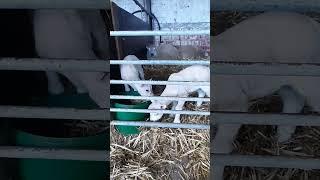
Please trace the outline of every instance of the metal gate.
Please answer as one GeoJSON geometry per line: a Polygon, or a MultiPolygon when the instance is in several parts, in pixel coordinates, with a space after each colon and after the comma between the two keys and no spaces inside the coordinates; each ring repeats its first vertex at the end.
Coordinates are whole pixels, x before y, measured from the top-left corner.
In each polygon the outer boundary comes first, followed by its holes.
{"type": "MultiPolygon", "coordinates": [[[[193,31],[165,31],[135,30],[131,30],[129,27],[129,31],[120,30],[122,31],[111,31],[110,36],[115,37],[120,41],[121,38],[117,37],[138,37],[130,44],[134,46],[134,42],[136,42],[137,46],[141,44],[137,38],[142,38],[156,36],[169,36],[192,35],[210,35],[210,31],[209,29],[193,31]]],[[[169,59],[167,60],[142,60],[136,61],[114,60],[110,60],[110,65],[130,64],[151,65],[182,65],[186,66],[195,65],[210,65],[210,61],[206,60],[173,60],[169,59]]],[[[178,124],[172,123],[152,122],[130,121],[125,121],[113,120],[110,125],[142,126],[147,127],[174,128],[181,128],[204,129],[209,129],[211,125],[207,124],[178,124]]],[[[211,112],[200,111],[166,110],[131,109],[115,108],[110,108],[110,112],[128,112],[145,113],[149,113],[160,112],[166,114],[175,114],[198,115],[209,116],[211,112]]],[[[182,81],[178,82],[168,81],[163,81],[145,80],[135,81],[115,80],[110,80],[110,85],[115,84],[127,84],[131,83],[136,84],[164,85],[174,84],[175,85],[195,85],[210,86],[210,82],[188,82],[182,81]]],[[[110,99],[119,100],[119,99],[134,100],[164,100],[166,99],[175,100],[196,101],[201,100],[204,102],[209,102],[211,98],[173,97],[160,97],[156,96],[150,97],[135,96],[117,95],[110,95],[110,99]]],[[[118,54],[118,58],[125,56],[122,52],[118,54]]],[[[122,46],[118,44],[118,51],[122,51],[122,46]]],[[[119,24],[119,22],[114,22],[115,25],[119,24]]],[[[115,27],[116,30],[120,29],[119,27],[115,27]]],[[[112,4],[111,12],[114,5],[112,4]]]]}
{"type": "MultiPolygon", "coordinates": [[[[211,177],[216,180],[214,171],[217,166],[263,167],[270,168],[286,168],[309,169],[320,169],[320,159],[314,158],[301,158],[295,157],[273,156],[251,155],[242,155],[216,154],[211,151],[212,158],[211,159],[211,177]]],[[[211,76],[223,74],[224,75],[253,75],[276,76],[320,76],[319,65],[307,64],[297,64],[291,65],[287,64],[245,63],[236,63],[242,65],[211,63],[211,76]]],[[[226,113],[214,112],[211,105],[211,125],[222,124],[240,124],[263,125],[283,125],[306,126],[320,126],[320,116],[312,115],[275,114],[259,114],[237,113],[226,113]]],[[[304,1],[300,0],[286,1],[273,0],[269,1],[258,0],[253,2],[249,0],[240,1],[234,0],[211,0],[211,11],[245,11],[256,12],[272,10],[289,10],[298,12],[317,11],[319,12],[320,8],[320,4],[316,1],[304,1]]]]}
{"type": "MultiPolygon", "coordinates": [[[[109,72],[110,70],[108,62],[104,60],[61,60],[29,58],[24,59],[8,58],[0,58],[0,70],[21,70],[26,71],[35,70],[46,71],[44,70],[65,71],[84,71],[105,72],[109,72]]],[[[108,109],[86,109],[88,110],[69,108],[56,108],[38,107],[16,106],[0,106],[0,117],[9,118],[31,118],[54,119],[96,120],[100,120],[105,121],[110,119],[109,113],[108,109]]],[[[109,154],[104,150],[77,150],[69,149],[47,148],[41,148],[13,146],[0,146],[0,157],[13,158],[24,158],[47,159],[83,160],[94,161],[109,161],[109,154]]],[[[10,0],[6,1],[0,1],[0,9],[81,9],[109,9],[109,2],[104,0],[97,0],[93,1],[89,0],[73,0],[69,1],[59,0],[54,1],[50,0],[35,0],[31,1],[15,0],[10,0]]]]}

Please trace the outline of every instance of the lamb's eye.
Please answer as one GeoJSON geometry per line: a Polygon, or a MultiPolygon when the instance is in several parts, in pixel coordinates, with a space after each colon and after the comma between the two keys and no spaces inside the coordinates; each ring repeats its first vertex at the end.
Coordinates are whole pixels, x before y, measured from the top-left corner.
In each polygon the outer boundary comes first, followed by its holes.
{"type": "Polygon", "coordinates": [[[149,90],[147,90],[145,91],[149,92],[149,90]]]}

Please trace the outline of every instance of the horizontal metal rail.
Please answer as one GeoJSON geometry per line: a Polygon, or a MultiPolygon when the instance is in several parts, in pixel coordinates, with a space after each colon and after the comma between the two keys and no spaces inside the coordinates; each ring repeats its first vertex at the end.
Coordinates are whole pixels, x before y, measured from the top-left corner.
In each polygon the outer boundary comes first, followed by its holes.
{"type": "Polygon", "coordinates": [[[0,117],[13,118],[33,118],[54,119],[64,119],[85,120],[110,120],[108,110],[106,109],[99,110],[99,109],[90,110],[88,109],[63,108],[51,108],[41,107],[19,106],[0,106],[0,117]]]}
{"type": "Polygon", "coordinates": [[[318,115],[313,115],[281,114],[260,114],[238,113],[223,113],[211,112],[211,123],[214,124],[244,124],[265,125],[284,125],[305,126],[320,126],[320,116],[318,115]]]}
{"type": "Polygon", "coordinates": [[[320,169],[320,159],[314,158],[291,157],[277,156],[272,156],[250,155],[229,155],[217,154],[213,154],[213,164],[217,165],[230,166],[234,166],[247,167],[245,166],[254,167],[260,167],[281,168],[286,168],[307,169],[320,169]]]}
{"type": "Polygon", "coordinates": [[[148,30],[150,31],[110,31],[110,36],[177,36],[182,35],[186,36],[193,35],[210,35],[210,30],[196,30],[190,31],[186,30],[182,31],[183,30],[177,31],[152,31],[148,30]]]}
{"type": "Polygon", "coordinates": [[[29,70],[52,71],[82,71],[105,72],[109,72],[110,68],[107,60],[90,60],[58,59],[51,59],[29,58],[18,58],[20,59],[12,58],[1,58],[0,61],[0,70],[29,70]]]}
{"type": "Polygon", "coordinates": [[[200,86],[210,86],[210,82],[199,82],[181,81],[163,81],[145,80],[130,81],[124,80],[110,80],[110,84],[143,84],[160,85],[177,85],[200,86]]]}
{"type": "Polygon", "coordinates": [[[5,158],[25,158],[40,159],[73,160],[99,161],[109,161],[109,155],[108,151],[104,150],[80,150],[70,149],[48,148],[43,148],[16,146],[0,146],[0,157],[5,158]]]}
{"type": "Polygon", "coordinates": [[[172,114],[179,114],[192,115],[196,115],[209,116],[210,114],[210,112],[202,111],[194,111],[176,110],[171,110],[153,109],[135,109],[117,108],[110,108],[110,112],[126,112],[131,113],[129,112],[142,113],[155,113],[172,114]]]}
{"type": "Polygon", "coordinates": [[[149,65],[210,65],[210,61],[206,60],[187,60],[189,61],[183,60],[142,60],[136,61],[138,60],[133,61],[129,60],[110,60],[110,64],[113,65],[128,64],[132,64],[149,65]]]}
{"type": "Polygon", "coordinates": [[[180,123],[173,123],[155,122],[150,122],[132,121],[117,121],[115,120],[110,122],[111,125],[117,125],[134,126],[140,126],[154,128],[174,128],[191,129],[210,129],[210,125],[202,124],[190,124],[184,123],[186,124],[180,123]]]}
{"type": "Polygon", "coordinates": [[[110,9],[110,2],[105,0],[67,0],[69,1],[61,0],[27,0],[29,1],[21,0],[1,0],[0,3],[0,8],[3,9],[110,9]]]}
{"type": "Polygon", "coordinates": [[[320,76],[320,66],[318,65],[310,65],[306,64],[300,65],[278,64],[264,64],[260,63],[254,64],[244,64],[238,63],[237,65],[235,64],[224,64],[210,62],[212,67],[210,72],[214,75],[248,75],[269,76],[320,76]]]}
{"type": "Polygon", "coordinates": [[[267,0],[269,1],[261,0],[257,0],[253,1],[249,0],[243,0],[239,1],[231,0],[211,0],[210,2],[211,6],[211,8],[210,6],[211,11],[249,11],[253,12],[258,11],[280,11],[278,10],[284,11],[305,12],[319,12],[320,10],[320,5],[318,0],[311,0],[307,1],[303,0],[292,0],[288,1],[274,0],[267,0]]]}
{"type": "Polygon", "coordinates": [[[123,99],[132,100],[130,99],[137,100],[168,100],[177,101],[181,100],[186,101],[197,101],[210,102],[210,98],[202,98],[184,97],[174,97],[156,96],[149,96],[151,97],[143,96],[132,96],[114,95],[110,95],[110,99],[123,99]]]}

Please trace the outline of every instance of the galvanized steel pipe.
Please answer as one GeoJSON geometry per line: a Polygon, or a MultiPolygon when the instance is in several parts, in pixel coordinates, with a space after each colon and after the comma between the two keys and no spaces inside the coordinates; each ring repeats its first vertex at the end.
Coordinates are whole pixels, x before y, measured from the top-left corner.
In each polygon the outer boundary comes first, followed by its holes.
{"type": "Polygon", "coordinates": [[[110,36],[177,36],[182,35],[186,36],[195,35],[210,35],[210,30],[197,30],[189,31],[185,30],[183,31],[179,30],[181,31],[110,31],[110,36]]]}
{"type": "Polygon", "coordinates": [[[132,121],[117,121],[115,120],[110,122],[111,125],[117,125],[134,126],[140,126],[154,128],[172,128],[197,129],[209,130],[210,129],[210,125],[202,124],[196,124],[178,123],[173,123],[155,122],[150,122],[132,121]]]}

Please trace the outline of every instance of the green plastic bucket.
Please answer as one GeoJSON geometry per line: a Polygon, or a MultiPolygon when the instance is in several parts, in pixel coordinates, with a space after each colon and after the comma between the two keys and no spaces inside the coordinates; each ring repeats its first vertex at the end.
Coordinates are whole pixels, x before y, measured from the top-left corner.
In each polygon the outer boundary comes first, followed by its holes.
{"type": "MultiPolygon", "coordinates": [[[[19,173],[19,179],[22,180],[91,180],[105,180],[108,172],[106,162],[87,161],[67,160],[27,159],[20,159],[18,163],[19,173]]],[[[87,149],[104,150],[108,149],[108,133],[104,132],[97,135],[84,137],[65,138],[49,137],[33,134],[20,130],[16,130],[15,139],[17,145],[22,146],[31,147],[29,146],[35,147],[77,149],[87,149]]],[[[91,100],[87,94],[80,94],[78,95],[57,95],[49,97],[45,100],[48,106],[55,107],[64,107],[91,108],[98,107],[91,100]]]]}
{"type": "MultiPolygon", "coordinates": [[[[146,119],[147,113],[143,113],[115,112],[115,119],[121,121],[143,121],[146,119]]],[[[147,109],[150,104],[150,101],[134,104],[127,104],[118,102],[114,103],[114,107],[117,108],[136,109],[147,109]]],[[[139,127],[133,126],[129,126],[117,125],[119,126],[115,126],[118,132],[126,136],[140,133],[139,127]]],[[[130,91],[128,92],[124,92],[122,93],[123,95],[140,96],[140,94],[138,92],[134,91],[130,91]]]]}

